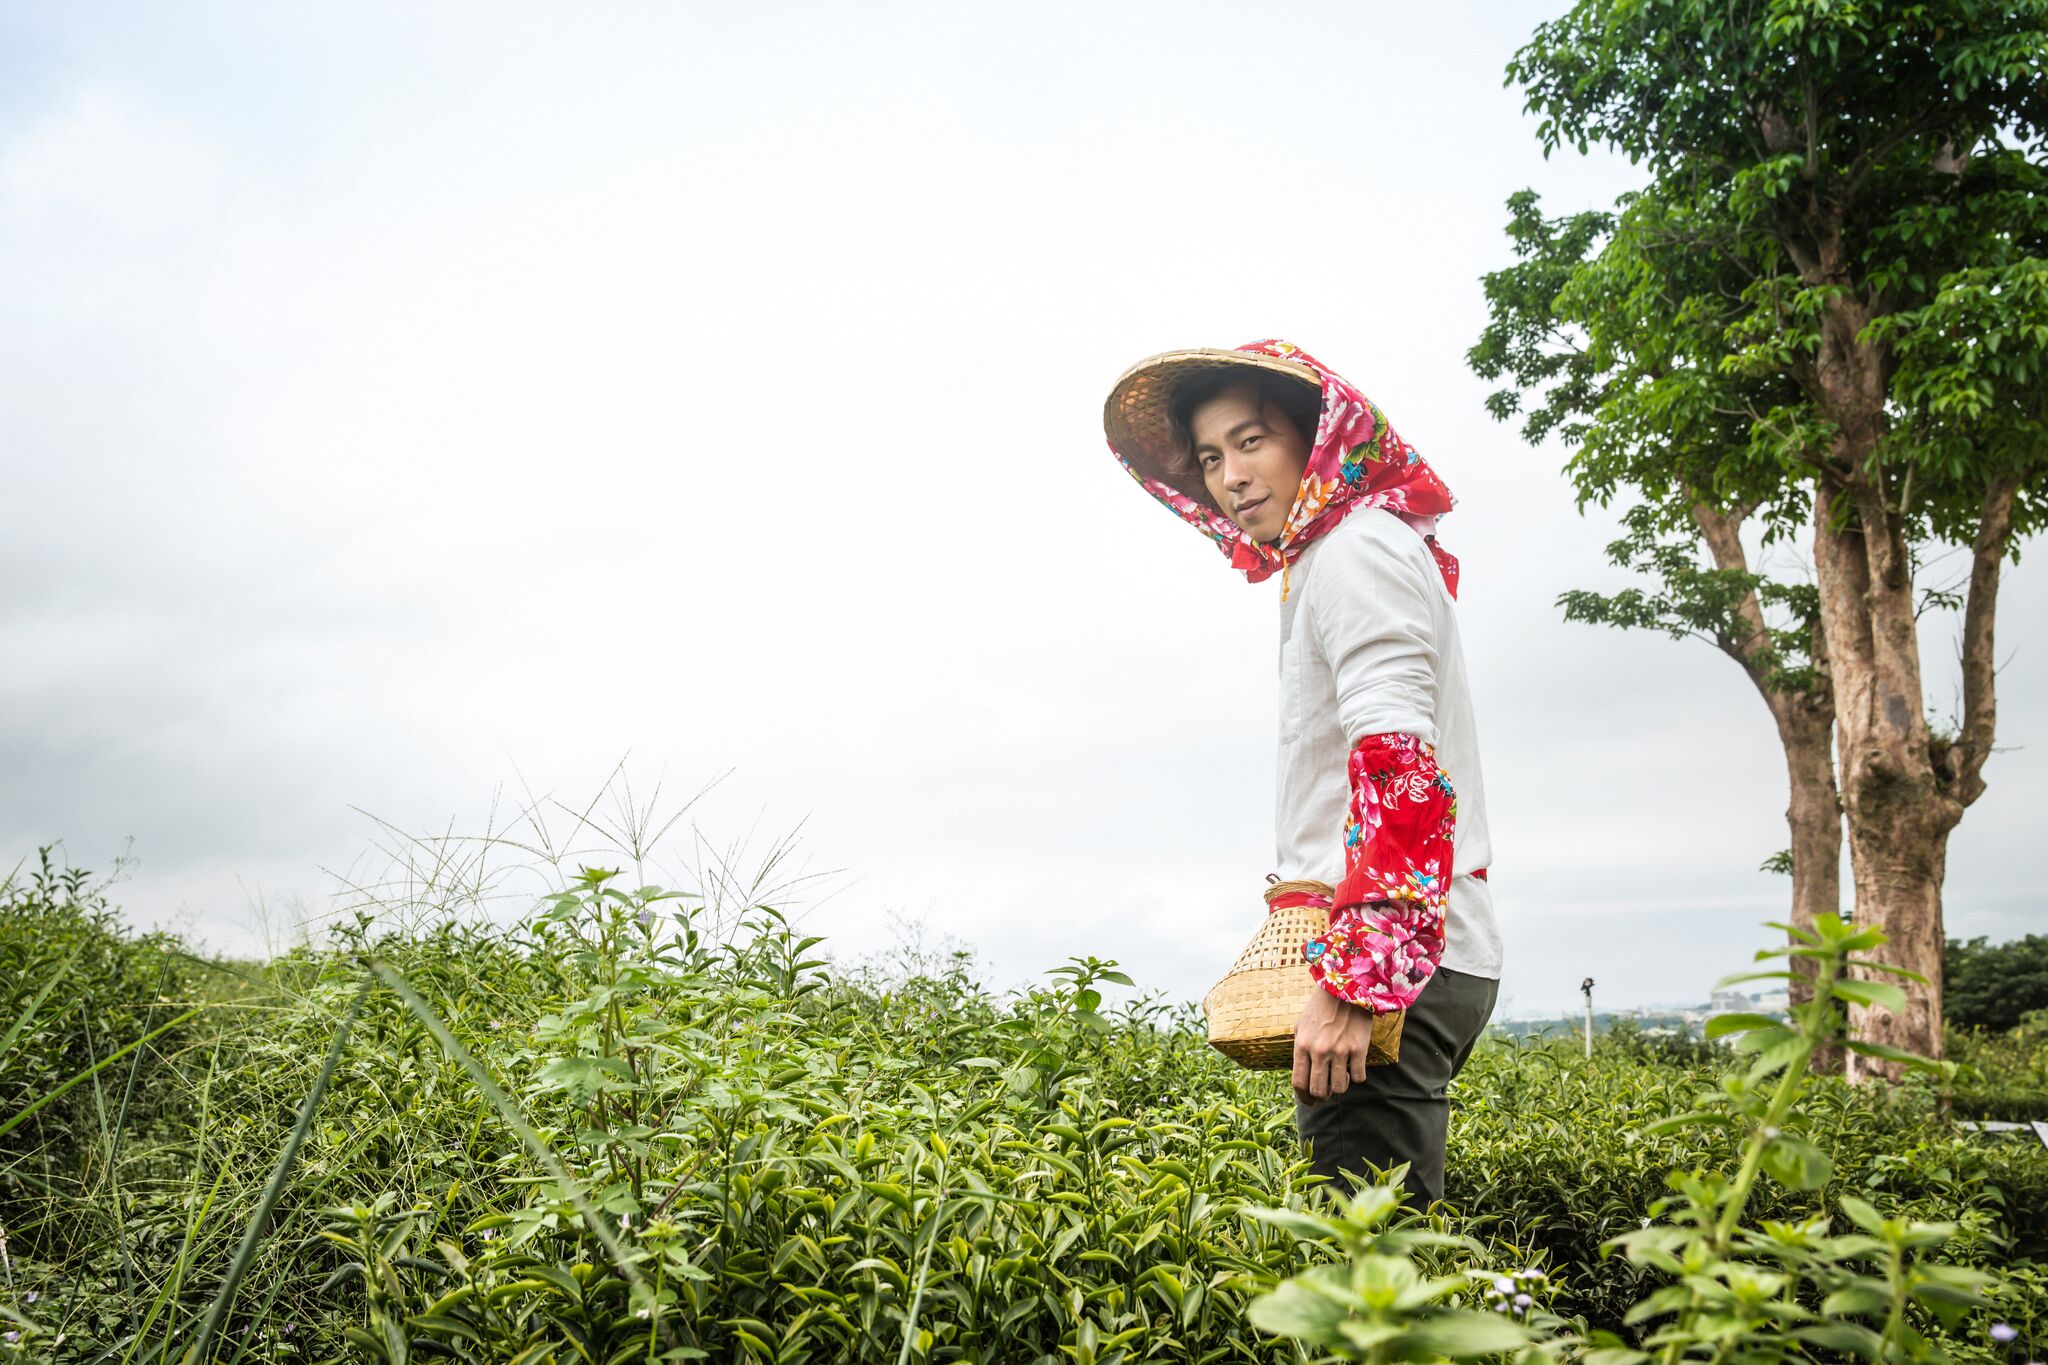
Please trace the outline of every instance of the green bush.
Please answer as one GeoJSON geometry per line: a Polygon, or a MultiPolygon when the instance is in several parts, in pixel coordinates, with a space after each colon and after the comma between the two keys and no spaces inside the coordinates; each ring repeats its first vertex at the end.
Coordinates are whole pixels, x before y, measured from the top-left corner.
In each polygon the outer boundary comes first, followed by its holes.
{"type": "Polygon", "coordinates": [[[194,1038],[199,973],[168,935],[126,933],[106,900],[105,884],[77,870],[59,870],[45,847],[34,870],[0,879],[0,1126],[0,1228],[11,1230],[14,1248],[36,1255],[49,1236],[74,1236],[77,1230],[26,1214],[23,1199],[44,1208],[52,1198],[81,1199],[88,1189],[118,1188],[123,1175],[141,1175],[134,1154],[183,1126],[188,1088],[175,1066],[165,1064],[194,1038]]]}
{"type": "MultiPolygon", "coordinates": [[[[974,983],[963,961],[894,978],[835,969],[770,908],[714,939],[695,901],[594,873],[575,880],[513,929],[446,921],[400,933],[363,919],[331,945],[268,963],[258,985],[130,982],[131,1001],[96,993],[44,1046],[136,1037],[186,998],[213,1003],[190,1027],[137,1050],[151,1123],[100,1126],[97,1107],[44,1112],[15,1131],[38,1135],[8,1160],[15,1297],[0,1302],[39,1359],[863,1360],[1296,1360],[1296,1344],[1252,1311],[1306,1267],[1375,1267],[1422,1295],[1413,1340],[1455,1345],[1464,1309],[1487,1312],[1478,1270],[1541,1287],[1544,1309],[1589,1352],[1600,1330],[1638,1340],[1628,1315],[1664,1272],[1611,1249],[1675,1196],[1668,1174],[1733,1170],[1755,1137],[1742,1120],[1649,1132],[1721,1091],[1728,1051],[1602,1038],[1590,1062],[1572,1044],[1487,1042],[1454,1089],[1450,1205],[1429,1222],[1332,1199],[1299,1157],[1286,1075],[1241,1071],[1205,1046],[1194,1008],[1143,997],[1106,1012],[1101,984],[1129,984],[1112,963],[1076,956],[1041,988],[997,1000],[974,983]],[[96,1178],[43,1179],[80,1131],[120,1141],[96,1178]],[[1319,1243],[1332,1217],[1368,1228],[1319,1243]]],[[[1753,1179],[1745,1226],[1801,1225],[1862,1197],[1894,1219],[1944,1225],[1943,1258],[2001,1272],[2048,1247],[2032,1217],[2048,1205],[2048,1153],[1963,1135],[1939,1112],[1939,1086],[1854,1089],[1833,1078],[1809,1078],[1797,1106],[1798,1141],[1832,1158],[1819,1180],[1753,1179]]],[[[113,959],[187,963],[88,915],[80,923],[113,959]]]]}
{"type": "Polygon", "coordinates": [[[1951,1025],[1946,1032],[1946,1055],[1963,1064],[1966,1072],[1953,1097],[1953,1112],[1957,1118],[2015,1122],[2048,1121],[2048,1010],[2038,1010],[2020,1017],[2016,1024],[2001,1032],[1951,1025]]]}
{"type": "MultiPolygon", "coordinates": [[[[0,881],[0,1033],[6,1065],[0,1072],[0,1116],[13,1115],[147,1030],[186,984],[182,961],[166,952],[171,942],[160,934],[136,938],[122,931],[100,885],[83,872],[57,870],[46,847],[35,870],[0,881]]],[[[104,1085],[52,1099],[29,1124],[0,1140],[8,1154],[51,1145],[61,1129],[75,1129],[104,1094],[104,1085]]]]}
{"type": "Polygon", "coordinates": [[[2048,935],[2030,935],[1992,946],[1986,937],[1947,941],[1944,957],[1944,1020],[1951,1026],[1994,1033],[2016,1028],[2028,1013],[2048,1011],[2048,935]]]}
{"type": "MultiPolygon", "coordinates": [[[[1670,1193],[1648,1204],[1640,1226],[1602,1240],[1601,1251],[1618,1251],[1644,1277],[1618,1331],[1559,1310],[1540,1270],[1494,1276],[1441,1261],[1449,1239],[1403,1225],[1389,1189],[1361,1189],[1331,1218],[1275,1209],[1254,1214],[1344,1258],[1297,1273],[1252,1306],[1255,1323],[1345,1360],[1372,1362],[1513,1358],[1585,1360],[1591,1365],[1673,1365],[1678,1361],[1803,1362],[1851,1357],[1872,1362],[1936,1362],[2033,1348],[2039,1330],[2041,1267],[2004,1264],[2005,1279],[1975,1265],[2011,1243],[1982,1208],[1929,1219],[1839,1189],[1840,1156],[1826,1144],[1826,1111],[1813,1108],[1817,1061],[1843,1046],[1907,1076],[1916,1071],[1946,1083],[1958,1068],[1841,1034],[1844,1003],[1904,1008],[1904,992],[1870,973],[1897,971],[1868,956],[1885,935],[1825,917],[1806,931],[1791,929],[1792,947],[1758,955],[1803,957],[1815,970],[1812,999],[1793,1007],[1786,1022],[1755,1014],[1720,1015],[1708,1024],[1707,1037],[1735,1037],[1736,1065],[1693,1098],[1693,1107],[1638,1130],[1644,1138],[1705,1129],[1735,1143],[1734,1153],[1672,1168],[1663,1181],[1670,1193]],[[1764,1216],[1758,1199],[1773,1190],[1818,1203],[1777,1218],[1764,1216]],[[1998,1312],[1979,1337],[1962,1330],[1967,1319],[1998,1312]],[[1470,1296],[1483,1282],[1493,1319],[1470,1296]]],[[[1952,1169],[1929,1170],[1953,1153],[1924,1144],[1889,1163],[1927,1177],[1956,1206],[1968,1187],[1952,1169]]],[[[1790,970],[1736,977],[1792,980],[1790,970]]],[[[1885,1172],[1873,1169],[1864,1183],[1881,1186],[1885,1172]]]]}

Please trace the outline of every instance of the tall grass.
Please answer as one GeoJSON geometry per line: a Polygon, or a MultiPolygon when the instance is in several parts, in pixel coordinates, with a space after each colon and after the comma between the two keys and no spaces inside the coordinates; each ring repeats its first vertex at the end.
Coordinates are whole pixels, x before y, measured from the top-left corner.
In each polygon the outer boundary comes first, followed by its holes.
{"type": "MultiPolygon", "coordinates": [[[[608,839],[609,863],[554,835],[399,841],[411,870],[374,888],[396,911],[360,904],[330,934],[249,972],[213,971],[159,936],[127,936],[87,880],[43,868],[0,900],[0,1228],[8,1240],[0,1302],[22,1354],[50,1360],[957,1360],[961,1361],[1303,1360],[1308,1340],[1250,1312],[1314,1265],[1415,1269],[1413,1341],[1445,1355],[1502,1353],[1505,1337],[1460,1326],[1475,1272],[1543,1272],[1544,1312],[1569,1330],[1517,1339],[1549,1356],[1636,1349],[1649,1329],[1629,1317],[1666,1272],[1602,1245],[1661,1223],[1688,1180],[1735,1179],[1743,1228],[1841,1215],[1844,1195],[1881,1204],[1890,1218],[1945,1225],[1941,1255],[2028,1291],[2048,1250],[2048,1153],[1959,1132],[1940,1111],[1937,1083],[1866,1093],[1802,1072],[1782,1104],[1749,1120],[1721,1081],[1725,1051],[1662,1056],[1639,1040],[1604,1039],[1589,1062],[1572,1044],[1483,1045],[1457,1086],[1447,1210],[1416,1224],[1383,1203],[1331,1201],[1298,1155],[1285,1076],[1240,1071],[1205,1047],[1193,1005],[1143,994],[1110,1012],[1100,989],[1117,965],[1078,955],[1027,991],[993,996],[957,954],[839,968],[748,879],[723,872],[671,892],[642,881],[655,825],[628,802],[622,814],[570,811],[574,831],[608,839]],[[1731,1105],[1721,1122],[1657,1129],[1698,1109],[1702,1091],[1731,1105]],[[1799,1146],[1756,1137],[1796,1115],[1799,1146]],[[528,858],[515,878],[490,859],[528,858]],[[124,1079],[94,1101],[92,1078],[124,1079]]],[[[1994,1297],[1951,1323],[1921,1304],[1900,1309],[1928,1340],[1970,1359],[1992,1311],[2035,1331],[2020,1309],[1994,1297]]],[[[1714,1222],[1725,1259],[1740,1239],[1714,1222]]]]}

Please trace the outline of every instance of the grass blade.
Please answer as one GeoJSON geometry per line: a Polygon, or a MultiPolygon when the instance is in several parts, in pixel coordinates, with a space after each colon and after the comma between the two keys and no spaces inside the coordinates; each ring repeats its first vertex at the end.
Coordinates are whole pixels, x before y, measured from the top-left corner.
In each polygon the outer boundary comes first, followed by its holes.
{"type": "Polygon", "coordinates": [[[351,1027],[371,984],[367,978],[350,1004],[313,1086],[304,1100],[293,1129],[279,1157],[257,1207],[248,1224],[234,1260],[208,1312],[195,1346],[189,1351],[186,1359],[201,1363],[258,1248],[270,1216],[284,1188],[298,1152],[336,1068],[351,1027]]]}
{"type": "Polygon", "coordinates": [[[0,1136],[4,1136],[47,1105],[123,1057],[182,1024],[207,1009],[208,1005],[200,1005],[189,1010],[157,1029],[146,1034],[57,1087],[31,1104],[0,1126],[0,1136]]]}
{"type": "MultiPolygon", "coordinates": [[[[196,1255],[195,1249],[214,1206],[233,1171],[232,1162],[223,1161],[204,1197],[187,1214],[182,1242],[139,1327],[132,1335],[128,1348],[122,1357],[122,1365],[128,1365],[151,1339],[149,1334],[158,1317],[166,1312],[182,1291],[186,1275],[196,1255]]],[[[170,1346],[169,1332],[157,1343],[156,1360],[164,1361],[170,1346]]],[[[197,1176],[199,1168],[196,1164],[192,1175],[197,1176]]]]}
{"type": "MultiPolygon", "coordinates": [[[[107,1159],[107,1174],[118,1199],[120,1184],[119,1166],[126,1121],[143,1058],[139,1049],[133,1054],[119,1110],[114,1123],[107,1159]]],[[[124,1292],[133,1295],[134,1269],[129,1247],[125,1219],[117,1222],[122,1260],[124,1292]]],[[[145,1032],[151,1027],[168,981],[171,966],[168,956],[161,966],[155,993],[143,1020],[145,1032]]]]}
{"type": "Polygon", "coordinates": [[[58,985],[69,975],[70,969],[84,951],[86,944],[82,941],[64,963],[50,978],[24,1012],[15,1021],[4,1038],[0,1038],[0,1060],[4,1060],[9,1054],[16,1041],[58,985]]]}
{"type": "Polygon", "coordinates": [[[428,1029],[452,1058],[462,1065],[532,1155],[567,1192],[591,1232],[605,1248],[623,1275],[637,1288],[647,1285],[614,1233],[583,1194],[581,1184],[524,1119],[522,1112],[479,1061],[465,1048],[400,973],[383,962],[375,962],[370,969],[391,988],[428,1029]]]}

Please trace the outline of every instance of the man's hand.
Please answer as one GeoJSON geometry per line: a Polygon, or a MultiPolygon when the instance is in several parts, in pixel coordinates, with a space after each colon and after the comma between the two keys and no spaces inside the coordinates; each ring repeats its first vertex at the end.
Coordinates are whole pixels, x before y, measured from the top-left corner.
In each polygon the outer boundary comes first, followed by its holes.
{"type": "Polygon", "coordinates": [[[1352,1083],[1364,1083],[1368,1076],[1368,1059],[1373,1027],[1372,1011],[1343,1000],[1320,988],[1311,991],[1296,1025],[1293,1073],[1294,1094],[1303,1102],[1312,1105],[1329,1096],[1345,1092],[1352,1083]]]}

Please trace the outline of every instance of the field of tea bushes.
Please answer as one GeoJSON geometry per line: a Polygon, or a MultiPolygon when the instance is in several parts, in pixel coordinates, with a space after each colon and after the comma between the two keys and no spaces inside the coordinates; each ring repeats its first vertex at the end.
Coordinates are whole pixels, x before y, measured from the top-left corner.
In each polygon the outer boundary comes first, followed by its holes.
{"type": "MultiPolygon", "coordinates": [[[[594,873],[569,882],[509,930],[443,921],[396,932],[366,918],[325,945],[260,964],[203,961],[161,935],[132,935],[87,879],[43,868],[0,895],[0,1359],[75,1361],[904,1361],[1051,1362],[1476,1359],[2037,1361],[2048,1344],[2048,1152],[2035,1140],[1963,1132],[1942,1105],[1954,1073],[1859,1089],[1806,1071],[1816,1040],[1800,1028],[1758,1029],[1738,1046],[1607,1034],[1587,1061],[1574,1040],[1484,1044],[1457,1086],[1447,1207],[1418,1220],[1381,1189],[1333,1200],[1297,1154],[1287,1077],[1241,1071],[1205,1046],[1194,1009],[1149,998],[1105,1012],[1101,986],[1129,983],[1113,964],[1077,955],[1029,994],[995,998],[955,960],[898,972],[836,969],[770,908],[714,936],[694,900],[594,873]]],[[[2007,1073],[2043,1083],[2040,1034],[1972,1043],[2007,1073]]],[[[1814,947],[1831,964],[1868,945],[1814,947]]]]}

